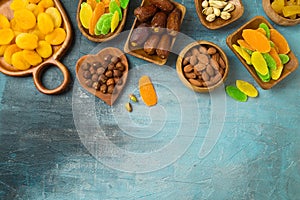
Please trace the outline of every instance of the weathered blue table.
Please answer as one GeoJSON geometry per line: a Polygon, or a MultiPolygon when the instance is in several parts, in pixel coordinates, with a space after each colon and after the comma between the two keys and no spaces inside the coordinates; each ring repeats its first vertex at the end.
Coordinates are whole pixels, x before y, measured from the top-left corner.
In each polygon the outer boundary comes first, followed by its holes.
{"type": "MultiPolygon", "coordinates": [[[[182,29],[183,39],[179,40],[166,66],[160,67],[128,55],[130,70],[128,82],[124,92],[114,106],[110,107],[81,88],[75,78],[75,64],[78,58],[86,54],[95,52],[107,46],[114,46],[122,49],[129,30],[134,20],[133,11],[141,2],[131,1],[128,19],[123,33],[116,39],[108,43],[96,44],[87,40],[78,30],[75,19],[77,2],[64,0],[62,2],[73,24],[74,40],[72,46],[61,61],[70,69],[73,81],[66,93],[56,96],[49,96],[39,93],[35,87],[31,78],[13,78],[0,73],[0,199],[89,199],[234,199],[300,199],[300,103],[300,75],[298,70],[270,90],[262,90],[225,44],[226,37],[241,25],[256,15],[264,15],[260,1],[244,1],[245,11],[243,17],[236,22],[219,30],[208,30],[201,25],[195,11],[194,2],[185,0],[179,1],[188,8],[182,29]],[[242,79],[253,83],[259,90],[260,94],[258,98],[249,100],[245,103],[239,103],[226,96],[223,87],[211,94],[195,94],[180,83],[175,70],[176,55],[184,46],[183,42],[188,43],[194,40],[208,40],[221,46],[225,51],[230,61],[230,71],[225,85],[234,84],[235,80],[242,79]],[[158,105],[149,109],[141,101],[133,106],[134,111],[129,114],[124,108],[128,93],[134,92],[138,96],[137,83],[140,76],[146,74],[153,79],[158,95],[159,101],[158,105]]],[[[282,27],[271,23],[285,35],[296,56],[300,58],[299,34],[300,26],[290,27],[282,27]]],[[[55,68],[51,68],[45,72],[43,81],[47,87],[52,88],[61,82],[61,73],[55,68]]]]}

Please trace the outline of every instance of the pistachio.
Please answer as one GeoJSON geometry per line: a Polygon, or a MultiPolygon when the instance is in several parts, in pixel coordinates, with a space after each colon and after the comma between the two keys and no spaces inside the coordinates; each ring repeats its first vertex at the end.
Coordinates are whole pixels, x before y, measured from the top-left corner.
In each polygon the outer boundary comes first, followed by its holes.
{"type": "Polygon", "coordinates": [[[213,7],[213,12],[216,16],[220,16],[221,12],[222,11],[218,8],[213,7]]]}
{"type": "Polygon", "coordinates": [[[225,20],[227,20],[231,18],[231,14],[228,12],[226,12],[222,11],[220,15],[221,18],[225,20]]]}
{"type": "Polygon", "coordinates": [[[202,8],[207,8],[209,4],[207,0],[204,0],[202,3],[202,8]]]}
{"type": "Polygon", "coordinates": [[[213,0],[209,0],[209,4],[211,7],[220,8],[218,9],[222,9],[229,3],[225,1],[213,0]]]}
{"type": "Polygon", "coordinates": [[[216,15],[214,14],[209,14],[206,18],[206,19],[208,22],[212,22],[216,19],[216,15]]]}
{"type": "Polygon", "coordinates": [[[222,11],[229,12],[233,11],[235,9],[235,5],[229,2],[223,9],[222,11]]]}
{"type": "Polygon", "coordinates": [[[208,15],[213,14],[214,10],[213,7],[208,7],[204,9],[203,8],[202,12],[204,15],[208,15]]]}
{"type": "Polygon", "coordinates": [[[125,104],[125,107],[128,112],[132,112],[132,107],[130,103],[129,102],[125,104]]]}
{"type": "Polygon", "coordinates": [[[130,94],[129,97],[130,100],[134,102],[138,102],[138,101],[135,95],[134,94],[130,94]]]}

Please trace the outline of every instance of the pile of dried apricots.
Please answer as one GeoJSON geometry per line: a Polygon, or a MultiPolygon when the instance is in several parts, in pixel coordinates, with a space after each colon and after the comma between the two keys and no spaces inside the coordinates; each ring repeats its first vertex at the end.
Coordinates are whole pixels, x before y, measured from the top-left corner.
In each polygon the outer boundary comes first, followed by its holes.
{"type": "Polygon", "coordinates": [[[11,9],[14,13],[13,18],[9,20],[6,16],[0,14],[0,56],[3,56],[6,63],[14,67],[19,70],[26,70],[33,66],[36,66],[43,62],[43,59],[49,58],[53,53],[53,46],[62,44],[65,40],[66,36],[66,32],[62,25],[62,17],[59,11],[55,6],[53,0],[13,0],[10,6],[11,9]]]}

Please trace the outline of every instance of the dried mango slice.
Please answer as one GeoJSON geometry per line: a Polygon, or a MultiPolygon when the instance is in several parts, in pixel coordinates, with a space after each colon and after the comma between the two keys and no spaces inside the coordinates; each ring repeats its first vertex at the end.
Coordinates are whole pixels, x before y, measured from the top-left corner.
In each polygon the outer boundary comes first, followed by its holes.
{"type": "Polygon", "coordinates": [[[19,34],[16,38],[16,44],[19,48],[29,50],[33,50],[38,47],[38,36],[34,34],[30,33],[23,33],[19,34]]]}
{"type": "Polygon", "coordinates": [[[10,44],[10,43],[14,38],[15,34],[14,36],[14,31],[12,29],[8,28],[3,28],[5,29],[0,29],[0,45],[5,45],[10,44]]]}
{"type": "Polygon", "coordinates": [[[0,15],[0,29],[6,28],[10,28],[10,23],[6,16],[5,16],[1,14],[0,15]]]}
{"type": "Polygon", "coordinates": [[[225,89],[226,93],[232,98],[238,101],[242,102],[246,102],[248,98],[246,94],[245,94],[236,87],[234,86],[227,86],[225,89]]]}
{"type": "Polygon", "coordinates": [[[46,41],[43,40],[38,42],[38,47],[36,48],[36,52],[43,58],[48,58],[52,55],[53,49],[52,51],[52,46],[46,41]]]}
{"type": "Polygon", "coordinates": [[[41,57],[36,51],[28,50],[23,50],[22,53],[24,58],[30,65],[35,66],[41,63],[42,62],[42,58],[41,57]]]}
{"type": "Polygon", "coordinates": [[[40,13],[37,18],[37,21],[38,27],[41,32],[42,33],[46,35],[50,33],[54,30],[54,23],[50,15],[46,13],[40,13]]]}
{"type": "Polygon", "coordinates": [[[272,56],[268,53],[264,53],[262,54],[266,62],[269,69],[274,69],[274,71],[277,67],[276,62],[272,56]]]}
{"type": "Polygon", "coordinates": [[[11,44],[13,45],[9,45],[6,49],[4,53],[4,59],[6,63],[11,64],[11,58],[13,54],[19,51],[21,51],[21,49],[15,44],[11,44]]]}
{"type": "Polygon", "coordinates": [[[242,33],[242,36],[247,43],[254,49],[262,53],[266,53],[270,51],[271,48],[269,40],[265,35],[260,32],[256,30],[248,29],[244,29],[242,33]]]}
{"type": "Polygon", "coordinates": [[[119,23],[119,14],[116,10],[112,17],[111,26],[111,32],[114,32],[117,27],[118,27],[119,23]]]}
{"type": "Polygon", "coordinates": [[[66,36],[66,31],[62,28],[55,28],[53,32],[45,36],[45,40],[52,45],[58,45],[62,44],[65,40],[66,36]]]}
{"type": "Polygon", "coordinates": [[[242,48],[241,47],[234,44],[232,46],[239,55],[245,60],[248,65],[251,65],[251,58],[249,54],[242,48]]]}
{"type": "Polygon", "coordinates": [[[54,23],[54,27],[57,28],[59,28],[61,26],[62,22],[62,18],[60,13],[58,9],[54,7],[50,7],[46,9],[45,12],[46,13],[50,15],[54,23]]]}
{"type": "Polygon", "coordinates": [[[123,20],[122,19],[122,11],[118,4],[117,4],[115,0],[111,0],[109,6],[109,12],[113,14],[113,12],[114,14],[116,10],[119,14],[119,21],[123,20]]]}
{"type": "Polygon", "coordinates": [[[24,8],[25,9],[20,9],[15,11],[14,13],[14,17],[18,26],[23,29],[26,30],[28,30],[34,28],[36,25],[36,18],[34,14],[30,11],[24,8]]]}
{"type": "Polygon", "coordinates": [[[268,39],[269,37],[270,39],[270,30],[267,24],[263,23],[260,23],[259,26],[260,28],[264,29],[265,33],[268,39]]]}
{"type": "Polygon", "coordinates": [[[139,88],[140,94],[144,103],[148,106],[153,106],[157,104],[157,97],[155,89],[149,77],[147,76],[142,76],[139,80],[139,88]]]}
{"type": "Polygon", "coordinates": [[[269,70],[266,62],[264,58],[260,52],[257,51],[253,52],[253,53],[251,57],[251,62],[253,65],[256,71],[263,75],[267,75],[268,72],[269,74],[269,70]]]}
{"type": "Polygon", "coordinates": [[[277,66],[277,69],[275,70],[271,70],[271,76],[273,80],[278,80],[280,77],[282,73],[283,69],[283,65],[277,66]]]}
{"type": "Polygon", "coordinates": [[[120,0],[120,4],[121,8],[125,9],[125,7],[126,9],[129,3],[129,0],[120,0]]]}
{"type": "Polygon", "coordinates": [[[290,52],[290,48],[288,43],[287,41],[281,33],[280,33],[275,29],[270,29],[270,39],[278,48],[279,54],[288,54],[290,52]]]}
{"type": "Polygon", "coordinates": [[[236,85],[239,90],[245,94],[250,97],[254,97],[253,98],[258,96],[258,92],[256,88],[251,84],[248,82],[241,80],[236,80],[236,85]]]}
{"type": "Polygon", "coordinates": [[[90,22],[92,18],[93,12],[91,5],[87,4],[89,3],[83,2],[80,7],[80,14],[79,12],[80,21],[83,27],[87,29],[89,29],[90,22]]]}
{"type": "Polygon", "coordinates": [[[102,2],[98,2],[100,3],[97,3],[95,9],[94,9],[92,17],[90,21],[89,29],[89,33],[92,35],[96,34],[95,33],[95,29],[97,22],[101,16],[105,13],[105,8],[103,3],[102,2]]]}
{"type": "Polygon", "coordinates": [[[11,60],[12,64],[16,69],[21,70],[25,70],[29,69],[31,65],[26,61],[23,55],[22,51],[21,51],[14,53],[12,56],[11,60]]]}
{"type": "Polygon", "coordinates": [[[279,54],[280,59],[283,65],[289,62],[290,58],[288,55],[283,54],[279,54]]]}
{"type": "Polygon", "coordinates": [[[28,0],[13,0],[11,4],[10,5],[10,9],[14,11],[21,9],[27,8],[26,7],[28,3],[28,0]]]}

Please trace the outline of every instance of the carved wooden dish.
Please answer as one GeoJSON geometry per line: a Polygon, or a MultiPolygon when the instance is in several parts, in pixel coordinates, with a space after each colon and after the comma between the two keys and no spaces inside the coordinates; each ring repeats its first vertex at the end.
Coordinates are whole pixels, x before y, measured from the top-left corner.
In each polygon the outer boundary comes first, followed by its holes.
{"type": "Polygon", "coordinates": [[[114,38],[119,35],[119,34],[123,29],[125,25],[127,16],[128,6],[127,7],[127,8],[123,10],[123,14],[122,19],[115,31],[112,34],[111,32],[105,35],[92,35],[90,34],[88,29],[84,28],[81,23],[80,20],[79,16],[81,3],[86,2],[86,0],[79,0],[77,8],[77,13],[76,18],[78,27],[81,32],[85,37],[94,42],[99,42],[97,43],[108,41],[114,38]]]}
{"type": "MultiPolygon", "coordinates": [[[[67,14],[66,14],[62,5],[59,0],[53,0],[55,6],[59,11],[62,17],[62,21],[63,21],[62,25],[65,30],[67,35],[65,41],[60,45],[53,47],[53,53],[51,57],[45,60],[40,64],[23,71],[18,70],[13,67],[5,62],[3,57],[0,57],[0,71],[5,74],[11,76],[17,76],[17,77],[33,75],[33,79],[37,89],[41,92],[45,94],[58,94],[64,91],[67,87],[70,80],[70,75],[68,70],[59,60],[67,50],[71,43],[72,37],[72,31],[70,23],[67,14]],[[44,69],[48,67],[53,65],[59,68],[63,75],[63,82],[56,88],[52,89],[48,89],[44,87],[41,79],[44,69]]],[[[9,7],[12,1],[13,0],[4,0],[0,2],[0,13],[6,16],[10,21],[13,16],[13,12],[9,7]]]]}
{"type": "Polygon", "coordinates": [[[176,63],[176,67],[177,73],[180,79],[185,86],[196,92],[204,93],[213,91],[215,89],[223,84],[226,79],[228,75],[229,70],[229,66],[228,59],[225,53],[220,47],[215,44],[211,42],[200,40],[192,43],[188,45],[181,51],[179,55],[176,63]],[[193,48],[198,46],[201,45],[208,47],[214,47],[217,51],[222,59],[224,60],[226,68],[222,77],[218,82],[213,85],[207,86],[202,86],[200,87],[193,85],[188,81],[183,72],[183,60],[186,56],[187,52],[188,52],[193,48]]]}
{"type": "Polygon", "coordinates": [[[196,9],[199,19],[203,26],[204,26],[209,29],[213,29],[212,30],[221,28],[232,23],[237,20],[243,15],[244,11],[244,7],[241,0],[231,0],[227,1],[230,2],[234,4],[235,5],[235,9],[231,12],[230,11],[231,17],[229,20],[224,20],[219,17],[215,20],[212,22],[208,22],[206,19],[206,17],[202,12],[203,9],[201,4],[203,0],[194,0],[196,9]]]}
{"type": "Polygon", "coordinates": [[[275,23],[279,25],[286,26],[293,26],[299,24],[300,24],[300,18],[292,19],[286,18],[278,14],[272,9],[271,4],[274,1],[272,0],[262,0],[262,2],[263,8],[267,16],[275,23]]]}
{"type": "Polygon", "coordinates": [[[258,26],[259,28],[259,24],[263,22],[267,24],[270,28],[274,28],[264,17],[260,16],[256,16],[233,33],[227,37],[227,38],[226,42],[228,46],[238,58],[252,76],[260,86],[261,88],[266,89],[270,89],[281,81],[298,68],[298,64],[299,64],[297,59],[292,51],[289,52],[288,55],[290,57],[290,61],[284,65],[284,68],[282,73],[279,79],[277,80],[272,80],[272,79],[268,82],[264,82],[260,79],[255,70],[253,66],[248,65],[244,59],[234,50],[232,46],[233,44],[237,44],[237,40],[242,38],[242,31],[245,29],[257,29],[258,26]]]}
{"type": "Polygon", "coordinates": [[[82,57],[77,61],[76,66],[76,76],[78,80],[81,85],[85,90],[101,99],[106,103],[109,105],[113,105],[113,104],[117,99],[125,85],[127,80],[128,72],[128,63],[127,59],[125,55],[120,49],[111,47],[109,47],[100,51],[95,55],[86,55],[82,57]],[[84,71],[82,67],[83,67],[83,65],[87,63],[91,63],[96,61],[102,63],[104,63],[104,57],[108,54],[119,57],[120,58],[120,62],[125,66],[125,70],[120,78],[120,84],[116,84],[115,88],[112,94],[108,94],[108,93],[105,94],[100,91],[93,88],[87,86],[85,82],[86,80],[83,75],[84,71]]]}
{"type": "MultiPolygon", "coordinates": [[[[138,47],[133,47],[131,46],[129,41],[133,31],[140,23],[136,18],[134,22],[130,32],[127,40],[125,44],[124,49],[125,53],[127,53],[144,60],[160,65],[164,65],[167,61],[168,58],[163,59],[156,55],[150,55],[146,53],[143,49],[143,47],[137,48],[138,47]]],[[[181,10],[182,15],[181,16],[181,21],[180,23],[182,24],[186,11],[186,7],[174,1],[170,0],[177,8],[181,10]]],[[[143,0],[141,6],[148,5],[150,4],[148,0],[143,0]]],[[[173,37],[170,49],[170,53],[171,51],[176,39],[176,37],[173,37]]]]}

